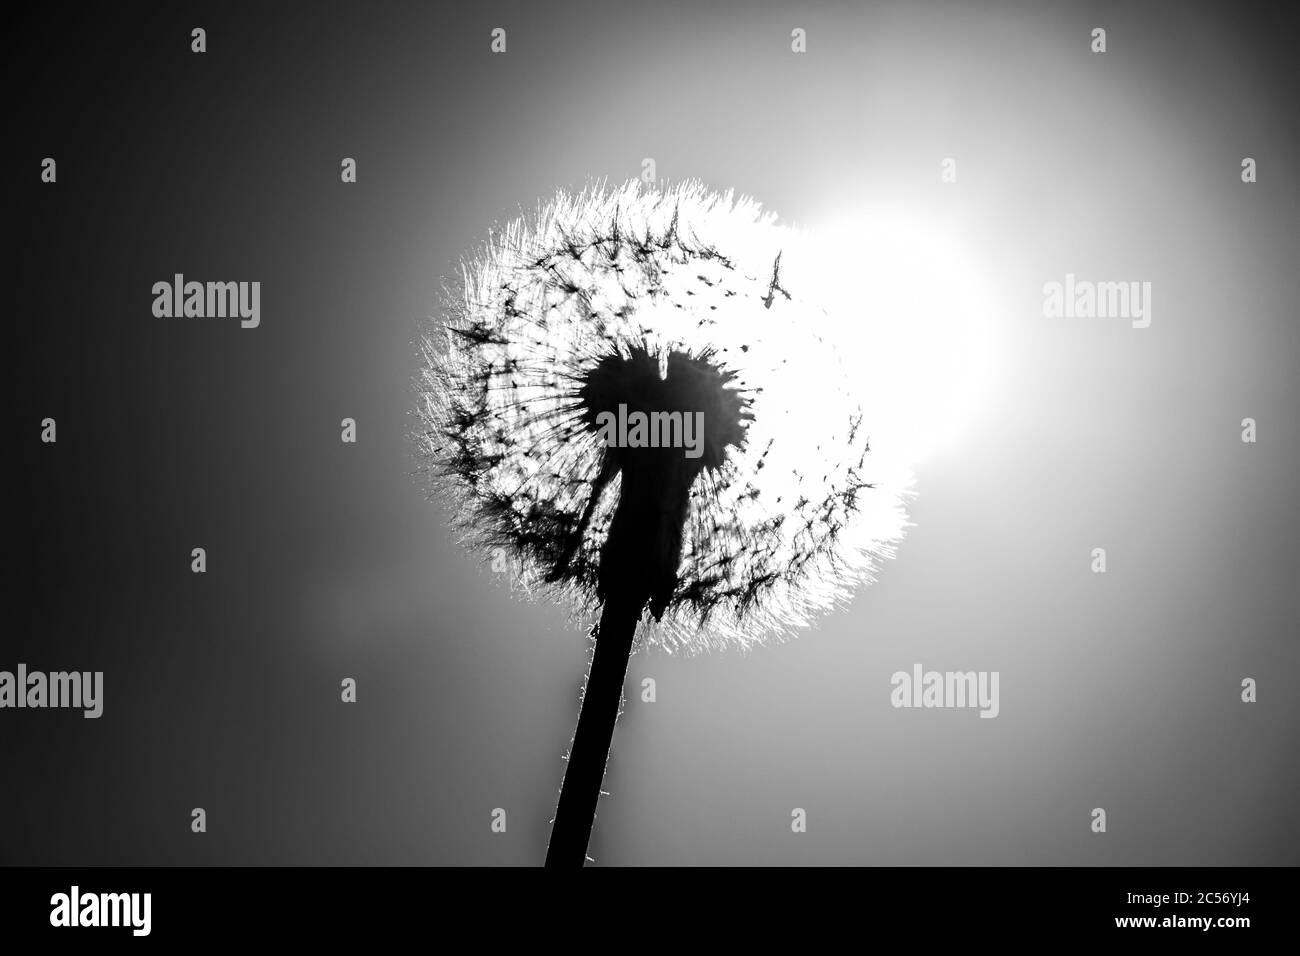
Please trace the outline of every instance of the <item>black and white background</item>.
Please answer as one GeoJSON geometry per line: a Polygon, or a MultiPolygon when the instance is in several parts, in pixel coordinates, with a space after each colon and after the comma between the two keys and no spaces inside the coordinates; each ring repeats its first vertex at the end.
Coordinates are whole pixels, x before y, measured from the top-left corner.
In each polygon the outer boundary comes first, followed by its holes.
{"type": "Polygon", "coordinates": [[[1204,3],[612,3],[334,4],[145,4],[43,7],[10,28],[8,113],[10,596],[0,669],[104,671],[103,718],[66,711],[0,711],[0,863],[33,865],[294,864],[534,865],[542,861],[585,664],[586,634],[465,554],[411,473],[415,343],[457,261],[487,230],[559,188],[638,177],[651,157],[659,177],[738,189],[810,230],[880,207],[959,239],[986,291],[994,374],[959,430],[918,465],[912,530],[875,585],[795,640],[743,654],[633,657],[627,686],[655,678],[653,705],[628,694],[590,850],[599,864],[1294,865],[1300,858],[1297,761],[1300,277],[1295,6],[1204,3]],[[889,676],[914,665],[1001,673],[1000,716],[891,708],[889,676]],[[1152,323],[1044,317],[1042,285],[1065,276],[1152,282],[1152,323]],[[150,287],[172,277],[261,281],[261,322],[153,317],[150,287]],[[357,159],[357,183],[340,182],[342,158],[357,159]],[[358,442],[340,442],[342,418],[357,420],[358,442]],[[206,548],[208,571],[191,573],[192,548],[206,548]],[[1242,679],[1258,681],[1258,703],[1242,703],[1242,679]],[[57,444],[41,442],[42,419],[57,420],[57,444]],[[192,28],[206,29],[207,52],[191,53],[192,28]],[[194,807],[207,810],[207,833],[190,831],[194,807]],[[790,831],[794,807],[807,810],[807,833],[790,831]],[[1107,30],[1106,53],[1089,50],[1094,27],[1107,30]],[[357,703],[340,702],[345,677],[357,680],[357,703]],[[1241,181],[1244,157],[1257,160],[1258,182],[1241,181]],[[43,158],[57,160],[57,182],[41,182],[43,158]],[[806,30],[807,53],[791,52],[792,29],[806,30]],[[507,30],[507,52],[490,52],[495,27],[507,30]],[[1095,807],[1106,808],[1107,833],[1091,832],[1095,807]],[[1257,442],[1242,443],[1242,419],[1257,421],[1257,442]],[[957,182],[939,179],[946,157],[957,160],[957,182]]]}

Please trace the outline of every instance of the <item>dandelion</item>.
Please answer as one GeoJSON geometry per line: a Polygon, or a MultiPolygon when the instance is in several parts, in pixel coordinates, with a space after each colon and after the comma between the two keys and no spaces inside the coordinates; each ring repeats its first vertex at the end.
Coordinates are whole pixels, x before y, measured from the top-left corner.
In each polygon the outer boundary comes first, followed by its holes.
{"type": "Polygon", "coordinates": [[[583,864],[631,650],[640,647],[690,654],[781,640],[843,602],[872,575],[904,532],[907,473],[870,447],[871,415],[852,376],[853,356],[836,347],[835,319],[818,306],[806,241],[751,200],[712,192],[692,181],[660,192],[632,182],[618,188],[596,185],[578,194],[559,193],[533,215],[511,223],[467,261],[443,324],[422,339],[418,444],[435,486],[451,498],[456,525],[469,547],[514,554],[529,591],[567,604],[583,621],[599,615],[591,664],[550,842],[547,864],[583,864]],[[638,412],[652,433],[614,443],[603,423],[638,412]],[[693,451],[662,439],[678,421],[702,423],[693,451]]]}

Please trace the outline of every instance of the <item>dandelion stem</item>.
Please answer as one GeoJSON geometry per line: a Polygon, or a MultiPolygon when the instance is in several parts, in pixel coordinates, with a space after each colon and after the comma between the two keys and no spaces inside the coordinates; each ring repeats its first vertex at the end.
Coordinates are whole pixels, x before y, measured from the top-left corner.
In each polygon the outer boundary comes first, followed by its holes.
{"type": "Polygon", "coordinates": [[[692,484],[708,464],[720,465],[727,446],[740,440],[740,400],[725,393],[726,378],[706,362],[672,352],[664,363],[669,372],[661,379],[659,361],[642,350],[628,359],[615,356],[598,365],[580,393],[593,419],[598,411],[623,401],[641,409],[672,409],[688,414],[700,414],[714,442],[712,450],[692,459],[679,447],[611,447],[608,460],[620,473],[619,499],[600,555],[597,595],[602,602],[602,616],[596,632],[596,645],[547,854],[547,866],[583,866],[620,703],[637,624],[646,607],[658,621],[675,595],[692,484]]]}
{"type": "Polygon", "coordinates": [[[645,603],[643,598],[639,605],[629,591],[613,594],[605,603],[597,630],[597,639],[577,727],[571,749],[546,858],[547,867],[581,867],[584,863],[613,734],[621,703],[624,682],[636,627],[645,603]]]}

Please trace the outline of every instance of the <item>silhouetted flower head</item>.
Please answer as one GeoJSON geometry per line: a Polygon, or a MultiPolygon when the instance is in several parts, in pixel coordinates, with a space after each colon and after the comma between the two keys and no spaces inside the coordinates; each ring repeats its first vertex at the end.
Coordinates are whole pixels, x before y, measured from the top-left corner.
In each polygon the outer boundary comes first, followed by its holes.
{"type": "Polygon", "coordinates": [[[561,192],[535,212],[498,231],[463,265],[463,280],[450,298],[444,322],[423,338],[418,435],[422,461],[452,500],[455,521],[467,543],[486,552],[502,547],[516,557],[529,590],[569,601],[581,615],[595,610],[600,555],[618,499],[620,476],[590,420],[603,368],[614,362],[668,376],[670,363],[712,377],[731,413],[729,428],[712,432],[690,497],[676,588],[641,625],[640,643],[685,652],[748,645],[788,634],[849,597],[903,534],[907,472],[882,460],[869,444],[872,411],[854,398],[853,356],[835,348],[834,320],[816,305],[817,289],[801,283],[804,241],[749,199],[713,193],[694,182],[656,191],[634,181],[616,189],[598,185],[576,195],[561,192]]]}

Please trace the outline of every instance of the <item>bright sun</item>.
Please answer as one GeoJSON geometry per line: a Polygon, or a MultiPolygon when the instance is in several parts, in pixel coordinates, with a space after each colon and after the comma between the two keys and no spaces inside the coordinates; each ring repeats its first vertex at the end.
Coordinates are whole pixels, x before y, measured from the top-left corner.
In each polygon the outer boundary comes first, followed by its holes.
{"type": "Polygon", "coordinates": [[[996,355],[988,294],[966,251],[941,223],[928,224],[911,214],[857,209],[812,226],[808,234],[816,251],[817,298],[836,319],[842,347],[853,355],[846,363],[853,370],[872,423],[872,447],[891,448],[897,458],[912,464],[949,450],[969,436],[992,378],[996,355]]]}

